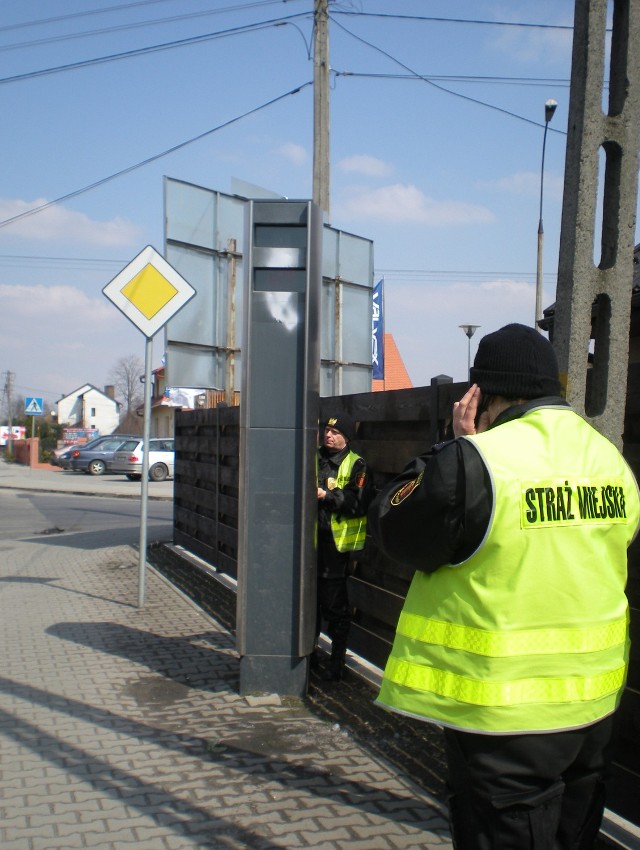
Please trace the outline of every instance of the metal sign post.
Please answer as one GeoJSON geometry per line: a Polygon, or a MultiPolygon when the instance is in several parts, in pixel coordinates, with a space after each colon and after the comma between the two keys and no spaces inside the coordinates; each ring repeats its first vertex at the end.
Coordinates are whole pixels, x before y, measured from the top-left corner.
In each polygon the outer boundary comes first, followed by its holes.
{"type": "Polygon", "coordinates": [[[103,293],[146,336],[143,442],[143,460],[141,482],[141,513],[139,547],[138,608],[144,606],[147,540],[149,445],[151,426],[151,378],[152,338],[196,293],[195,289],[151,246],[147,246],[103,289],[103,293]]]}
{"type": "Polygon", "coordinates": [[[139,550],[139,572],[138,595],[138,608],[143,607],[145,596],[145,575],[147,543],[148,491],[149,454],[148,450],[150,437],[151,403],[152,386],[151,373],[152,351],[153,347],[151,338],[147,337],[145,347],[145,372],[144,395],[143,442],[142,475],[141,480],[141,512],[139,550]]]}

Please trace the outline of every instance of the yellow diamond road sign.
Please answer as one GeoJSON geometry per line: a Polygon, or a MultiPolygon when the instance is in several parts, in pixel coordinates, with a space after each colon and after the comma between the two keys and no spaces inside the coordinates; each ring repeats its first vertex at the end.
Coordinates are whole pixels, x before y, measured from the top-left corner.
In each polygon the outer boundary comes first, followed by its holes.
{"type": "Polygon", "coordinates": [[[151,246],[146,246],[103,290],[104,295],[149,338],[153,336],[197,293],[189,283],[151,246]]]}

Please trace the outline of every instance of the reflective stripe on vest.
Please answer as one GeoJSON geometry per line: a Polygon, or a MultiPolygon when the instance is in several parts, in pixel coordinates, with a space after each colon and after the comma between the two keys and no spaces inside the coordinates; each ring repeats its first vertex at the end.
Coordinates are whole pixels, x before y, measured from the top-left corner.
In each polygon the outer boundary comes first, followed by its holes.
{"type": "Polygon", "coordinates": [[[424,618],[402,611],[397,628],[397,633],[416,640],[483,655],[497,657],[520,656],[525,654],[574,653],[597,652],[625,643],[628,626],[626,618],[596,627],[577,629],[546,628],[505,632],[492,631],[424,618]]]}
{"type": "MultiPolygon", "coordinates": [[[[356,517],[343,517],[337,514],[333,513],[331,517],[331,526],[335,545],[339,552],[346,552],[364,549],[366,534],[366,516],[356,517]]],[[[341,463],[336,476],[336,487],[343,489],[349,482],[354,464],[361,457],[350,450],[341,463]]]]}
{"type": "Polygon", "coordinates": [[[461,702],[478,706],[505,706],[544,703],[564,704],[595,700],[616,693],[625,683],[626,665],[598,675],[568,678],[545,677],[522,679],[511,682],[490,682],[475,680],[444,670],[435,669],[393,658],[389,661],[384,675],[390,681],[411,689],[426,691],[461,702]]]}
{"type": "Polygon", "coordinates": [[[427,573],[417,572],[409,589],[377,702],[401,712],[466,730],[497,734],[565,729],[590,724],[615,710],[624,684],[629,651],[627,602],[624,592],[626,577],[626,548],[637,530],[640,508],[637,485],[624,459],[613,445],[568,408],[542,407],[470,439],[484,459],[494,488],[494,512],[484,542],[465,562],[427,573]]]}

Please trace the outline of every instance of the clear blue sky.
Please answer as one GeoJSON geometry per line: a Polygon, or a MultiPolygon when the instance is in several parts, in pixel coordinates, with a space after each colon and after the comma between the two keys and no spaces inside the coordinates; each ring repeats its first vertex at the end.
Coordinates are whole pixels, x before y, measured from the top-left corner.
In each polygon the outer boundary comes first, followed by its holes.
{"type": "MultiPolygon", "coordinates": [[[[47,0],[5,0],[0,31],[1,162],[0,223],[57,198],[71,198],[0,227],[0,373],[13,372],[17,394],[55,399],[88,381],[102,388],[119,357],[144,353],[144,339],[101,293],[103,288],[147,243],[163,250],[163,174],[226,192],[234,176],[293,198],[309,198],[312,190],[313,95],[311,86],[286,94],[311,81],[312,0],[47,0]],[[155,156],[204,134],[203,138],[161,158],[155,156]],[[122,172],[89,191],[79,191],[122,172]]],[[[330,4],[331,110],[331,225],[374,240],[376,275],[386,279],[386,329],[394,335],[415,386],[442,372],[463,381],[467,364],[467,339],[458,326],[467,321],[481,326],[471,350],[482,335],[512,320],[533,324],[541,158],[545,101],[553,97],[559,104],[547,136],[544,193],[544,306],[554,301],[569,93],[573,0],[538,0],[534,2],[470,0],[338,0],[330,4]]],[[[161,361],[162,343],[154,346],[154,366],[161,361]]]]}

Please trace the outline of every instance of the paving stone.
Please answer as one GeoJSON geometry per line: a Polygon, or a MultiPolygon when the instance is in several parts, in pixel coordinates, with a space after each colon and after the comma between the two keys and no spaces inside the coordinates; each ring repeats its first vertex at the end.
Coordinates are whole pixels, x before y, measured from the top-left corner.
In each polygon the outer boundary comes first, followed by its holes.
{"type": "Polygon", "coordinates": [[[42,836],[33,837],[29,846],[29,850],[53,850],[53,848],[68,848],[68,850],[73,850],[76,848],[86,848],[87,846],[84,840],[84,836],[80,833],[76,831],[76,833],[65,837],[64,842],[59,844],[55,839],[56,843],[52,843],[52,839],[42,836]]]}
{"type": "Polygon", "coordinates": [[[238,661],[231,633],[198,610],[150,567],[147,572],[145,608],[137,609],[137,555],[129,546],[74,548],[72,535],[49,546],[16,540],[10,572],[22,581],[5,581],[0,599],[0,636],[3,648],[3,679],[0,683],[0,739],[7,768],[0,777],[0,793],[9,816],[0,825],[1,850],[85,850],[274,850],[277,846],[310,850],[430,850],[451,848],[442,808],[394,766],[340,724],[332,723],[301,701],[290,703],[270,697],[245,698],[237,695],[238,661]]]}

